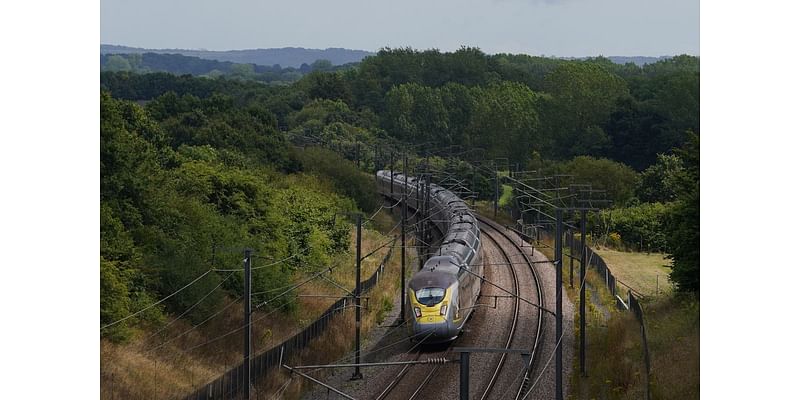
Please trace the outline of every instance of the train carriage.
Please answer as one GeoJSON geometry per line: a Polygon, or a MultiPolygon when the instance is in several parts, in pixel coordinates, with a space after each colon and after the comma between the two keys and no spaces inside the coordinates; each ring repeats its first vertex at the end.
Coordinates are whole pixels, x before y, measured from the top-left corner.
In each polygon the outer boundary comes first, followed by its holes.
{"type": "MultiPolygon", "coordinates": [[[[407,288],[407,302],[405,306],[411,319],[409,326],[412,339],[429,343],[447,342],[456,338],[463,329],[465,323],[473,311],[480,292],[483,273],[480,232],[477,221],[467,205],[457,195],[435,184],[430,184],[428,221],[437,226],[443,235],[442,243],[435,255],[426,261],[423,267],[412,276],[407,288]]],[[[408,206],[414,208],[420,207],[425,200],[421,196],[425,182],[409,176],[407,180],[401,173],[395,173],[393,177],[389,171],[377,171],[378,190],[388,198],[398,202],[405,193],[408,197],[408,206]]]]}

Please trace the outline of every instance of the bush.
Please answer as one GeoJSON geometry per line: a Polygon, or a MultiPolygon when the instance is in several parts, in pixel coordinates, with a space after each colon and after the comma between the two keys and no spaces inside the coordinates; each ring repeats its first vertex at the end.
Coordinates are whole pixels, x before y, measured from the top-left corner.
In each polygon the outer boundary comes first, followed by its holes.
{"type": "Polygon", "coordinates": [[[331,180],[333,188],[340,194],[352,198],[356,203],[359,209],[366,211],[371,211],[379,205],[377,194],[375,180],[371,177],[360,172],[353,163],[345,159],[332,151],[316,147],[311,147],[301,152],[299,156],[302,162],[304,170],[331,180]]]}
{"type": "Polygon", "coordinates": [[[645,203],[635,206],[601,211],[599,217],[591,216],[590,223],[596,226],[602,234],[608,233],[606,244],[612,247],[653,251],[663,252],[666,247],[666,236],[664,230],[669,207],[660,203],[645,203]]]}

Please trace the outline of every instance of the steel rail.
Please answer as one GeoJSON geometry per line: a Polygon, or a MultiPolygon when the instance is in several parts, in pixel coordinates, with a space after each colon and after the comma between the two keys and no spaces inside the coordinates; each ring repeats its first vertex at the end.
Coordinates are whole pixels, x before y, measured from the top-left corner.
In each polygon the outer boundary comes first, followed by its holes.
{"type": "MultiPolygon", "coordinates": [[[[524,249],[499,226],[493,221],[480,215],[476,214],[476,218],[486,225],[490,226],[507,239],[523,256],[527,262],[528,268],[532,275],[536,286],[537,295],[537,299],[540,305],[544,306],[544,294],[542,288],[541,280],[538,273],[534,267],[535,262],[531,261],[524,249]]],[[[540,343],[542,339],[543,324],[544,318],[544,308],[537,308],[538,314],[536,332],[531,351],[531,356],[522,383],[517,391],[515,399],[520,399],[530,380],[530,376],[534,369],[535,361],[537,357],[540,343]]]]}
{"type": "MultiPolygon", "coordinates": [[[[482,229],[483,234],[482,237],[488,237],[495,245],[503,256],[509,263],[510,270],[514,284],[514,290],[517,294],[513,297],[515,300],[512,321],[504,346],[505,349],[509,349],[516,333],[519,319],[519,314],[521,301],[519,296],[520,292],[519,281],[516,272],[512,266],[510,256],[505,248],[501,246],[499,241],[493,237],[489,233],[482,229]]],[[[504,366],[508,354],[503,353],[480,399],[485,400],[491,392],[500,375],[500,372],[504,366]]],[[[430,370],[411,395],[408,400],[414,400],[421,394],[424,388],[432,379],[441,366],[436,364],[430,370]]],[[[512,243],[514,242],[491,224],[483,224],[490,227],[499,233],[512,243]]],[[[448,350],[452,347],[452,343],[448,346],[448,350]]]]}
{"type": "MultiPolygon", "coordinates": [[[[514,290],[516,293],[512,323],[509,333],[504,346],[505,349],[509,349],[516,333],[517,323],[519,319],[520,301],[520,292],[519,281],[517,274],[513,265],[509,265],[509,271],[511,272],[514,283],[514,290]]],[[[486,388],[480,398],[481,400],[485,400],[491,392],[495,384],[504,365],[508,355],[507,353],[502,353],[497,366],[486,388]]],[[[499,241],[485,230],[482,231],[486,234],[482,236],[489,238],[496,246],[500,251],[506,260],[511,264],[511,259],[506,249],[501,246],[499,241]]],[[[489,224],[483,223],[483,225],[493,228],[496,232],[500,233],[500,231],[489,224]]]]}

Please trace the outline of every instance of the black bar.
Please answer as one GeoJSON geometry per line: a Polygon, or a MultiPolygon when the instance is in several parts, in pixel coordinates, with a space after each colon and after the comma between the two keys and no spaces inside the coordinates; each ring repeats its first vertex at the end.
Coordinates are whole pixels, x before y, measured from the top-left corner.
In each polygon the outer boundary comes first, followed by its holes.
{"type": "Polygon", "coordinates": [[[470,352],[460,352],[460,400],[469,400],[469,358],[470,352]]]}
{"type": "MultiPolygon", "coordinates": [[[[355,300],[356,304],[355,317],[356,321],[355,330],[355,364],[360,364],[360,340],[361,318],[361,234],[361,222],[362,218],[361,214],[356,214],[356,281],[355,300]]],[[[360,372],[360,366],[357,365],[351,380],[363,379],[363,376],[360,372]]]]}
{"type": "Polygon", "coordinates": [[[574,264],[574,258],[575,260],[574,253],[574,235],[571,230],[567,230],[567,235],[568,233],[569,238],[568,242],[570,247],[570,276],[569,280],[570,284],[570,288],[573,288],[573,280],[574,272],[573,274],[574,264]]]}
{"type": "Polygon", "coordinates": [[[406,271],[405,273],[406,261],[406,238],[407,200],[406,192],[407,178],[406,170],[407,168],[407,156],[404,154],[403,165],[403,171],[405,183],[403,189],[402,204],[401,243],[402,248],[401,253],[401,298],[400,321],[405,321],[405,279],[406,271]]]}
{"type": "Polygon", "coordinates": [[[556,291],[556,361],[556,400],[563,400],[563,390],[562,373],[563,369],[562,350],[562,344],[561,340],[563,328],[562,325],[562,280],[563,282],[562,271],[562,210],[558,207],[555,211],[556,215],[555,244],[556,291]]]}
{"type": "Polygon", "coordinates": [[[244,349],[243,372],[245,398],[249,400],[251,393],[250,376],[252,341],[251,306],[252,308],[251,297],[252,272],[251,269],[251,249],[244,249],[245,258],[244,263],[244,322],[245,326],[244,339],[244,349]]]}
{"type": "Polygon", "coordinates": [[[497,217],[497,214],[499,198],[499,178],[496,164],[495,167],[494,171],[495,179],[495,185],[494,206],[494,219],[498,218],[497,217]]]}
{"type": "Polygon", "coordinates": [[[394,195],[394,154],[392,151],[390,154],[390,191],[391,195],[394,195]]]}
{"type": "Polygon", "coordinates": [[[586,376],[585,355],[586,357],[586,340],[585,336],[586,324],[586,304],[585,294],[586,254],[585,240],[586,234],[586,210],[581,210],[581,240],[580,247],[581,251],[580,264],[580,277],[581,281],[580,296],[580,371],[583,376],[586,376]]]}

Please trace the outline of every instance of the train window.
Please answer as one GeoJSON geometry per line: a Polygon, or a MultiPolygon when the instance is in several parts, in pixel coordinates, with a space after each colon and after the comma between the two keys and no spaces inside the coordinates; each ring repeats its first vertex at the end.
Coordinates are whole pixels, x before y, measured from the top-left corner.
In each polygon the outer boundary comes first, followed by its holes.
{"type": "Polygon", "coordinates": [[[424,288],[417,290],[415,294],[418,301],[423,304],[427,306],[432,306],[440,302],[444,299],[445,293],[445,289],[441,288],[433,287],[424,288]]]}

